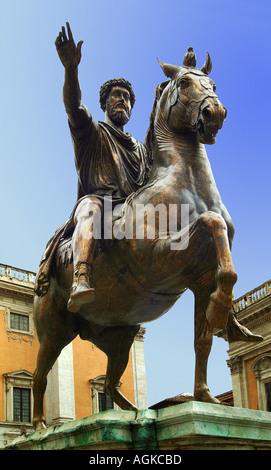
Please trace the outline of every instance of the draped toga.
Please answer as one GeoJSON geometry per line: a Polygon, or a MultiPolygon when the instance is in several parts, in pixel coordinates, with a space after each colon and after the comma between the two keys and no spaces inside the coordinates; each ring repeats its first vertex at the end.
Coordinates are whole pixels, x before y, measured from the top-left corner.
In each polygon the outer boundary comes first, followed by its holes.
{"type": "Polygon", "coordinates": [[[99,122],[98,124],[92,123],[79,131],[70,126],[75,152],[75,162],[78,175],[78,199],[89,194],[113,196],[111,198],[124,199],[133,192],[143,186],[146,181],[146,151],[144,145],[136,140],[131,136],[106,123],[99,122]]]}
{"type": "Polygon", "coordinates": [[[74,213],[82,199],[91,195],[96,197],[103,201],[104,197],[112,197],[112,206],[116,203],[124,202],[127,197],[138,190],[147,182],[148,167],[146,147],[131,136],[106,123],[90,121],[84,128],[75,128],[69,123],[74,148],[75,164],[78,176],[78,184],[77,201],[70,217],[56,232],[47,245],[40,264],[36,280],[35,292],[41,296],[47,292],[49,285],[50,272],[53,256],[60,240],[70,234],[74,228],[74,213]]]}

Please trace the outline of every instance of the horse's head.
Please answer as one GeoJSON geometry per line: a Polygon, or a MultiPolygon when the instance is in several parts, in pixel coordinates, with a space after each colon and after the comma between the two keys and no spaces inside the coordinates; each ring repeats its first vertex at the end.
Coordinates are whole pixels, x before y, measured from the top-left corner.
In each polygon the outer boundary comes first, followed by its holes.
{"type": "Polygon", "coordinates": [[[208,51],[205,63],[201,70],[196,68],[196,59],[193,49],[189,48],[184,58],[182,67],[159,62],[166,76],[171,79],[163,83],[156,88],[156,99],[159,100],[159,108],[170,129],[177,133],[181,134],[191,132],[197,136],[199,142],[206,144],[212,144],[215,142],[217,133],[222,126],[227,114],[226,108],[220,102],[215,92],[216,88],[214,83],[208,76],[212,68],[212,64],[208,51]]]}

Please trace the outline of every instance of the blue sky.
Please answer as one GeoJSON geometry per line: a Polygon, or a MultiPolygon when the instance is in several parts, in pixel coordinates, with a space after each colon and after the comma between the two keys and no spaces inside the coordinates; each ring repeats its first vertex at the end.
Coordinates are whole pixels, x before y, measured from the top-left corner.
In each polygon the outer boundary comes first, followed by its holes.
{"type": "MultiPolygon", "coordinates": [[[[213,63],[212,79],[216,82],[218,96],[228,111],[228,116],[215,145],[206,148],[221,196],[233,219],[236,231],[232,254],[238,278],[234,296],[239,296],[270,278],[270,107],[271,44],[270,37],[271,5],[270,0],[189,0],[125,0],[0,0],[0,48],[1,68],[0,91],[0,164],[1,194],[0,203],[1,227],[0,262],[24,269],[36,271],[45,245],[57,228],[68,218],[76,199],[77,177],[74,166],[73,150],[62,100],[63,70],[55,49],[54,42],[62,25],[69,21],[76,41],[84,40],[79,73],[84,102],[96,120],[104,120],[98,97],[100,85],[109,78],[123,76],[132,82],[137,101],[130,121],[125,129],[143,142],[152,106],[154,87],[165,79],[156,59],[180,65],[188,46],[193,46],[200,68],[208,49],[213,63]]],[[[145,351],[149,405],[182,392],[193,392],[194,370],[193,329],[193,297],[188,291],[164,317],[146,326],[145,351]]],[[[215,339],[209,362],[209,385],[214,395],[231,389],[230,371],[226,365],[227,343],[220,339],[215,339]]]]}

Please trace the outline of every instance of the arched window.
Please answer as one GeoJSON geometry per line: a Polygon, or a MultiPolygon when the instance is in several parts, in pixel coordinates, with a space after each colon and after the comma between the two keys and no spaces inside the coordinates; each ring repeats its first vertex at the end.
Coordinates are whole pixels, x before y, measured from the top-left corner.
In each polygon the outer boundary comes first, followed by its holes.
{"type": "Polygon", "coordinates": [[[259,404],[259,409],[266,411],[271,411],[271,354],[265,353],[256,359],[252,364],[251,369],[254,373],[257,381],[257,385],[259,404]]]}

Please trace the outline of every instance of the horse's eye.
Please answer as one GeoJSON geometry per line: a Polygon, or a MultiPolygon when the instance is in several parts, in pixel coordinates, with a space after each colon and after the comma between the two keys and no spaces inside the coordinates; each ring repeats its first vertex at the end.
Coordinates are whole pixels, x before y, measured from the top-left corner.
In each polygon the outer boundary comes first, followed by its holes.
{"type": "Polygon", "coordinates": [[[182,78],[180,81],[180,86],[182,90],[183,90],[189,86],[189,80],[182,78]]]}

